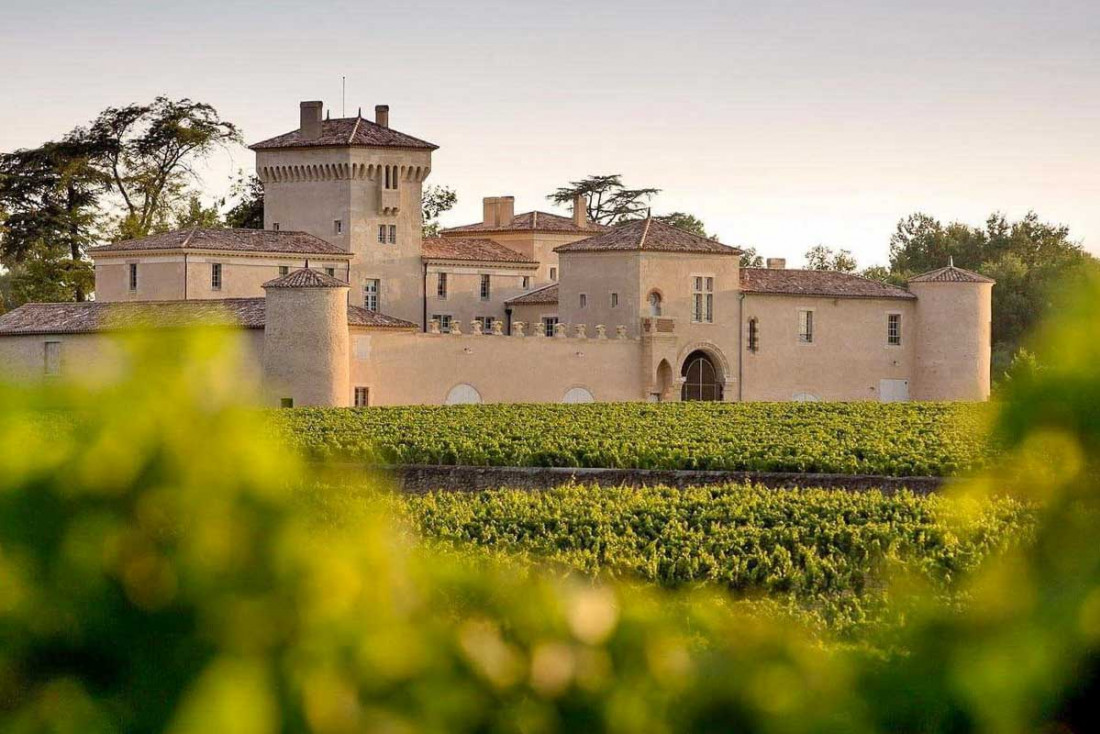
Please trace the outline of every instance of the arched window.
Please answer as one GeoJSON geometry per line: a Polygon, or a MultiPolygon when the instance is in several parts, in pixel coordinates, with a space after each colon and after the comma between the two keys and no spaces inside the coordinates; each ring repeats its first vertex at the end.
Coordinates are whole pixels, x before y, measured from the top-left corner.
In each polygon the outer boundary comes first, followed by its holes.
{"type": "Polygon", "coordinates": [[[482,403],[482,399],[480,394],[472,385],[461,383],[451,388],[445,400],[445,405],[478,404],[482,403]]]}
{"type": "Polygon", "coordinates": [[[593,394],[585,388],[581,387],[574,387],[566,392],[561,402],[567,404],[591,403],[595,401],[593,394]]]}
{"type": "Polygon", "coordinates": [[[659,292],[653,291],[648,296],[649,311],[651,317],[658,317],[662,315],[662,298],[659,292]]]}
{"type": "Polygon", "coordinates": [[[807,392],[799,392],[792,395],[792,400],[796,402],[819,402],[820,399],[815,395],[807,392]]]}
{"type": "Polygon", "coordinates": [[[720,380],[718,371],[710,357],[704,351],[696,351],[691,353],[685,361],[682,370],[682,375],[685,379],[682,389],[681,400],[686,401],[723,401],[723,385],[720,380]]]}

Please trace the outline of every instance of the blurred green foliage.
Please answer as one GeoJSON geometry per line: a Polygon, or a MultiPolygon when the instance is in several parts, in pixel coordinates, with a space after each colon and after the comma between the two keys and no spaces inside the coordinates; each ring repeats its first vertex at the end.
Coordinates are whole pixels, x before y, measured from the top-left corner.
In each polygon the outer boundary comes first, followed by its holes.
{"type": "Polygon", "coordinates": [[[1036,503],[1032,540],[1010,546],[966,575],[967,604],[951,607],[917,596],[906,603],[908,618],[891,652],[825,644],[782,616],[742,615],[724,592],[700,590],[667,591],[522,567],[484,555],[425,548],[386,511],[361,510],[326,524],[294,498],[303,476],[293,454],[267,442],[260,417],[244,406],[218,338],[163,334],[129,344],[132,375],[120,383],[0,389],[0,730],[7,732],[170,731],[174,732],[735,731],[1088,731],[1100,648],[1100,491],[1100,287],[1093,286],[1049,328],[1039,354],[1047,368],[1013,383],[997,430],[1008,453],[966,492],[974,499],[1002,491],[1036,503]],[[48,414],[63,409],[77,430],[58,432],[48,414]]]}
{"type": "Polygon", "coordinates": [[[274,418],[289,441],[312,458],[357,460],[390,464],[452,464],[510,466],[549,466],[814,472],[903,476],[948,476],[983,467],[995,450],[984,441],[989,415],[988,405],[949,403],[728,403],[676,402],[566,405],[546,404],[390,407],[347,410],[304,408],[277,412],[274,418]]]}

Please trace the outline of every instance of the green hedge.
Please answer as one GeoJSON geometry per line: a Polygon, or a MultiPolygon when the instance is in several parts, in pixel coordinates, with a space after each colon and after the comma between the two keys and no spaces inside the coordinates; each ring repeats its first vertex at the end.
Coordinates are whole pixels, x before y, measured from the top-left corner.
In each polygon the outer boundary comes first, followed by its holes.
{"type": "Polygon", "coordinates": [[[498,405],[348,409],[298,409],[276,413],[276,425],[310,458],[405,464],[441,464],[774,471],[882,474],[896,476],[948,476],[982,467],[992,452],[983,439],[989,407],[975,404],[779,403],[731,404],[679,403],[653,404],[649,403],[570,405],[498,405]]]}

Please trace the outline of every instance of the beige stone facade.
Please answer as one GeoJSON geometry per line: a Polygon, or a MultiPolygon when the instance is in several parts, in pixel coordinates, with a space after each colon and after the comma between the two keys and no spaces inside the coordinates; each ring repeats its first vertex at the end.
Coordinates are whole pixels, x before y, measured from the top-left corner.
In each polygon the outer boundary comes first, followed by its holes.
{"type": "Polygon", "coordinates": [[[485,197],[481,222],[445,230],[438,239],[421,238],[420,198],[435,146],[390,128],[388,108],[378,107],[375,122],[358,117],[322,121],[319,103],[302,103],[299,129],[253,146],[265,192],[265,230],[185,230],[94,249],[97,302],[84,304],[28,304],[0,318],[0,370],[18,379],[79,373],[109,375],[117,356],[110,333],[122,323],[168,326],[212,320],[240,327],[250,372],[262,383],[265,404],[305,406],[672,400],[985,400],[989,396],[991,280],[951,266],[915,277],[905,289],[845,274],[789,270],[777,259],[764,269],[740,268],[738,250],[646,218],[610,228],[588,222],[583,199],[567,215],[536,211],[516,213],[512,196],[485,197]]]}

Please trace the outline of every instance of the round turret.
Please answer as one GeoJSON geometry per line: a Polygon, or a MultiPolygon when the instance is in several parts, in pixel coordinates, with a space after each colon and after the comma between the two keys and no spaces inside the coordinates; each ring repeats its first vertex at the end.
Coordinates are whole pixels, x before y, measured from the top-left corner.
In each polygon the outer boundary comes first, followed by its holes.
{"type": "Polygon", "coordinates": [[[349,404],[349,363],[348,284],[307,267],[266,283],[264,359],[265,391],[274,405],[342,407],[349,404]]]}
{"type": "Polygon", "coordinates": [[[909,290],[917,296],[916,321],[916,363],[913,398],[917,400],[953,400],[976,401],[988,399],[990,392],[991,340],[991,294],[994,281],[983,275],[955,267],[952,262],[948,266],[916,276],[908,281],[909,290]]]}

